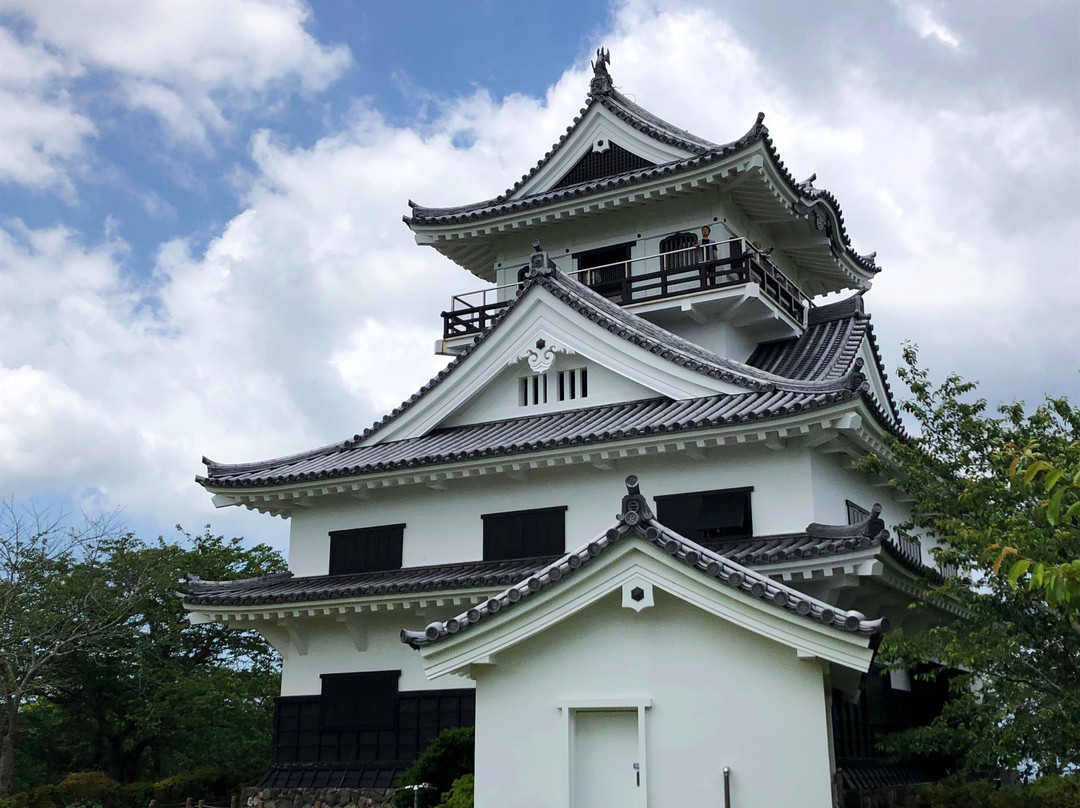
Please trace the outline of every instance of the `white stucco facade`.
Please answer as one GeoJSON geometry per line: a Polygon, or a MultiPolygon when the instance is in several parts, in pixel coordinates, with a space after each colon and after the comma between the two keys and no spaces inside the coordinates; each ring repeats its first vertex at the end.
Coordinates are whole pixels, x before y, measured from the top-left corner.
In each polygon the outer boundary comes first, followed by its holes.
{"type": "Polygon", "coordinates": [[[611,506],[621,494],[625,475],[633,472],[647,483],[646,495],[653,497],[697,491],[752,487],[753,522],[755,535],[798,533],[810,523],[846,524],[846,499],[857,501],[866,508],[880,501],[890,525],[906,518],[906,505],[898,501],[892,489],[872,486],[872,481],[851,469],[851,459],[843,454],[823,455],[811,449],[776,450],[765,445],[744,444],[707,449],[657,453],[626,460],[610,460],[523,471],[519,474],[486,475],[453,481],[438,489],[421,484],[389,488],[365,501],[348,496],[326,497],[315,506],[296,511],[291,520],[289,567],[297,575],[325,575],[328,568],[330,531],[405,522],[403,563],[406,567],[479,560],[482,556],[482,514],[565,506],[568,543],[592,535],[612,520],[611,506]]]}
{"type": "MultiPolygon", "coordinates": [[[[866,453],[886,451],[888,436],[902,434],[860,295],[813,310],[808,294],[868,289],[877,265],[850,250],[835,201],[787,175],[759,121],[743,139],[719,148],[649,116],[610,88],[601,59],[588,109],[562,144],[506,196],[516,204],[492,211],[425,209],[409,221],[418,243],[434,247],[497,288],[480,295],[482,316],[449,320],[436,350],[463,356],[418,393],[362,435],[300,455],[235,466],[211,463],[205,484],[219,506],[240,505],[290,519],[289,579],[202,583],[201,601],[187,604],[194,620],[260,630],[283,656],[281,696],[314,711],[314,754],[296,746],[280,764],[402,769],[407,760],[322,759],[320,714],[324,677],[356,674],[355,682],[395,679],[395,703],[443,698],[475,704],[477,808],[613,808],[723,806],[724,768],[730,771],[731,806],[827,808],[834,803],[831,692],[854,689],[871,664],[883,616],[907,612],[920,564],[901,557],[874,517],[849,525],[848,500],[868,511],[878,502],[888,531],[907,520],[909,505],[886,480],[873,479],[853,464],[866,453]],[[564,547],[554,548],[521,529],[517,555],[485,552],[484,516],[558,509],[564,547]],[[562,194],[560,182],[583,158],[617,148],[653,163],[688,162],[629,182],[627,165],[602,176],[597,190],[562,194]],[[685,495],[668,513],[702,510],[686,527],[702,541],[691,552],[659,521],[620,544],[599,544],[635,525],[615,510],[624,496],[655,514],[660,498],[685,495]],[[709,224],[714,244],[735,236],[740,249],[683,263],[660,255],[662,240],[676,233],[696,233],[709,224]],[[582,253],[619,245],[630,264],[619,293],[575,273],[582,253]],[[576,565],[552,574],[551,558],[577,548],[576,565]],[[739,552],[746,563],[736,577],[717,571],[739,552]],[[632,297],[631,280],[669,278],[632,297]],[[364,553],[385,540],[393,549],[373,562],[364,553]],[[557,385],[574,373],[577,394],[560,396],[557,385]]],[[[509,519],[488,519],[508,534],[509,519]]],[[[922,564],[934,564],[924,542],[922,564]]]]}
{"type": "MultiPolygon", "coordinates": [[[[622,608],[617,592],[520,646],[500,654],[497,664],[477,675],[476,808],[567,808],[577,779],[589,775],[578,770],[573,749],[574,721],[577,711],[644,707],[644,758],[622,763],[640,763],[643,782],[636,806],[654,808],[723,805],[723,767],[730,767],[733,806],[797,805],[801,808],[827,808],[832,804],[824,672],[820,659],[800,659],[791,648],[755,635],[661,592],[656,594],[656,606],[638,613],[622,608]]],[[[631,765],[625,765],[620,774],[630,782],[636,777],[631,765]]]]}

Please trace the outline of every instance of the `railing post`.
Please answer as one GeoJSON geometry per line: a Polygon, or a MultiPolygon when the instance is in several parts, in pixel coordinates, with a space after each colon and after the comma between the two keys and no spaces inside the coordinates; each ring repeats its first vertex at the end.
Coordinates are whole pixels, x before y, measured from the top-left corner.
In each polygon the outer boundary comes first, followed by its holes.
{"type": "Polygon", "coordinates": [[[730,787],[730,767],[724,766],[723,771],[724,807],[725,808],[731,808],[730,787]]]}

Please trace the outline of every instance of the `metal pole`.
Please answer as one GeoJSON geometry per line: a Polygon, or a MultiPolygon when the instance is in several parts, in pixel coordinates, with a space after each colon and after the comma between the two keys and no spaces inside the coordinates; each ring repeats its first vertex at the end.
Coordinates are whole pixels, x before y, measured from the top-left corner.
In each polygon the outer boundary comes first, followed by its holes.
{"type": "Polygon", "coordinates": [[[724,808],[731,808],[730,791],[730,767],[725,766],[723,769],[724,797],[724,808]]]}

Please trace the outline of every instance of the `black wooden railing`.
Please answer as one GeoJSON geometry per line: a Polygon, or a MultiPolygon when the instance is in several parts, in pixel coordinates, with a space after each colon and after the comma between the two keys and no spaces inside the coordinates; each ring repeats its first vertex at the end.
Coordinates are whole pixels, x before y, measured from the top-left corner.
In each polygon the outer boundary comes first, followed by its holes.
{"type": "Polygon", "coordinates": [[[663,266],[659,271],[629,276],[623,279],[621,292],[615,300],[623,305],[756,282],[766,297],[799,323],[804,323],[806,296],[769,261],[751,251],[737,253],[731,257],[714,259],[681,266],[663,266]]]}
{"type": "Polygon", "coordinates": [[[503,309],[510,305],[510,301],[506,300],[459,308],[440,313],[444,321],[443,338],[448,339],[456,337],[479,334],[486,329],[503,309]]]}
{"type": "MultiPolygon", "coordinates": [[[[630,266],[641,258],[619,263],[619,268],[626,267],[624,277],[614,280],[599,267],[577,273],[578,280],[614,302],[626,305],[715,290],[755,282],[767,298],[798,323],[805,324],[806,313],[810,305],[809,299],[763,254],[748,246],[741,239],[732,241],[729,258],[712,257],[715,253],[703,255],[702,250],[711,248],[696,247],[660,254],[660,271],[630,275],[630,266]]],[[[479,293],[479,303],[473,303],[468,294],[453,297],[451,310],[442,312],[444,323],[443,338],[448,339],[482,333],[508,304],[509,300],[488,300],[488,294],[498,292],[493,289],[479,293]]]]}
{"type": "Polygon", "coordinates": [[[920,542],[902,532],[897,532],[896,536],[892,536],[888,539],[892,544],[895,551],[901,558],[916,566],[922,566],[922,548],[920,542]]]}

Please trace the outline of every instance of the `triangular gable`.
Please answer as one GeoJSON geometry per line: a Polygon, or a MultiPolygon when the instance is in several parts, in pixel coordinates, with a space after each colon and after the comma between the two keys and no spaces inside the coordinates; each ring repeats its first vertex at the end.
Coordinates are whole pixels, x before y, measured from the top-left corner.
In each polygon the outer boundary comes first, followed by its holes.
{"type": "Polygon", "coordinates": [[[695,153],[669,143],[664,143],[615,114],[599,100],[594,98],[589,103],[583,115],[578,118],[565,138],[557,144],[528,179],[517,188],[509,199],[517,199],[559,188],[688,158],[695,153]]]}
{"type": "Polygon", "coordinates": [[[657,523],[638,489],[636,476],[627,477],[628,495],[623,498],[623,509],[615,525],[600,536],[482,604],[444,622],[431,623],[423,632],[402,631],[402,641],[422,650],[428,677],[467,672],[472,664],[494,662],[496,653],[542,632],[617,590],[624,592],[624,605],[636,609],[634,602],[648,601],[648,587],[656,587],[716,616],[796,650],[799,655],[818,658],[859,671],[868,670],[878,635],[888,629],[887,620],[868,620],[860,613],[840,610],[712,552],[657,523]]]}
{"type": "MultiPolygon", "coordinates": [[[[439,382],[423,391],[419,397],[373,431],[359,445],[363,446],[423,436],[466,408],[506,367],[527,361],[529,353],[574,353],[626,379],[632,385],[676,401],[725,393],[732,394],[767,388],[769,382],[761,376],[741,376],[738,364],[714,356],[712,360],[732,369],[718,369],[706,362],[695,362],[680,349],[703,351],[664,331],[662,338],[670,339],[673,350],[654,350],[655,345],[629,334],[624,335],[600,318],[590,318],[554,293],[535,277],[490,331],[482,335],[439,382]]],[[[587,308],[595,294],[581,286],[573,302],[587,308]]],[[[642,322],[642,328],[660,332],[655,326],[642,322]]],[[[631,313],[611,312],[623,318],[632,318],[631,313]]]]}

